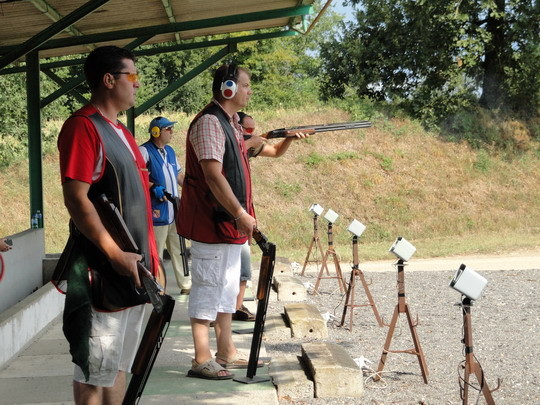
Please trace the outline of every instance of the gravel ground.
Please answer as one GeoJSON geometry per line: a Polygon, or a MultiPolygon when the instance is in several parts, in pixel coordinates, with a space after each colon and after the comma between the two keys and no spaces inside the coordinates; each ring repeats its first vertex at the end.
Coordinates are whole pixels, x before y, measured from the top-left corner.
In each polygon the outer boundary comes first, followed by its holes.
{"type": "MultiPolygon", "coordinates": [[[[321,313],[331,315],[328,325],[330,342],[337,343],[346,349],[353,359],[365,358],[367,366],[363,368],[364,382],[364,394],[362,398],[339,398],[327,399],[295,397],[279,398],[279,405],[300,404],[375,404],[379,405],[398,404],[462,404],[460,397],[459,373],[464,374],[460,366],[465,360],[462,341],[463,335],[463,314],[459,305],[461,294],[447,286],[455,271],[408,271],[405,266],[405,285],[406,301],[413,319],[418,318],[417,332],[429,371],[428,384],[424,384],[417,356],[411,354],[388,353],[382,381],[374,382],[371,377],[378,364],[389,328],[379,327],[371,307],[355,307],[352,332],[349,327],[349,311],[344,327],[340,327],[345,297],[339,290],[336,279],[323,279],[317,295],[309,294],[306,302],[315,305],[321,313]]],[[[471,310],[474,352],[485,373],[487,384],[492,389],[497,388],[497,380],[501,379],[500,389],[492,393],[496,404],[540,404],[540,322],[539,305],[540,270],[507,270],[501,271],[485,271],[481,274],[489,280],[481,298],[475,302],[471,310]]],[[[390,264],[389,271],[364,273],[377,308],[385,323],[389,323],[398,301],[396,272],[390,264]]],[[[277,357],[289,354],[301,355],[301,346],[306,340],[292,338],[281,341],[264,341],[269,356],[277,357]]],[[[390,346],[390,350],[406,350],[414,347],[406,315],[401,313],[390,346]]],[[[485,404],[484,397],[471,387],[469,391],[470,404],[485,404]]],[[[358,279],[355,304],[367,303],[366,295],[358,279]]],[[[269,303],[268,313],[283,313],[284,303],[273,300],[269,303]]],[[[318,275],[314,273],[306,273],[304,277],[294,274],[305,283],[315,284],[318,275]]],[[[349,280],[351,267],[341,264],[345,278],[349,280]]],[[[477,383],[475,376],[471,375],[471,382],[477,383]]]]}

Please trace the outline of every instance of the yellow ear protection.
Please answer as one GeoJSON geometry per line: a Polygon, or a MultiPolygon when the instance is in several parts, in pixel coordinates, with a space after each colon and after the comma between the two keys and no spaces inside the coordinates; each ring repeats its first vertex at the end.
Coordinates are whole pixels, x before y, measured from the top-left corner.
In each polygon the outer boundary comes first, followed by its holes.
{"type": "Polygon", "coordinates": [[[160,136],[161,130],[159,127],[155,126],[150,129],[151,136],[156,138],[160,136]]]}
{"type": "Polygon", "coordinates": [[[232,99],[236,95],[237,91],[237,65],[232,63],[228,65],[227,73],[223,80],[220,88],[222,96],[226,99],[232,99]]]}

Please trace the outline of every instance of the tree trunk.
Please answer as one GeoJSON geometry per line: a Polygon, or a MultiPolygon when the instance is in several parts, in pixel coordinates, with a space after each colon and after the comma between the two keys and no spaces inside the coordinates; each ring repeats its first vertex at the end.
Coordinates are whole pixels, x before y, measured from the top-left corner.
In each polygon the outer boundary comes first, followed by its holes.
{"type": "MultiPolygon", "coordinates": [[[[480,100],[480,104],[484,107],[490,109],[495,109],[501,106],[505,102],[503,58],[505,45],[504,20],[498,16],[493,16],[489,13],[487,19],[486,29],[491,36],[491,41],[486,44],[484,66],[484,75],[482,87],[482,94],[480,100]]],[[[505,0],[495,0],[496,8],[495,12],[502,13],[505,9],[505,0]]]]}

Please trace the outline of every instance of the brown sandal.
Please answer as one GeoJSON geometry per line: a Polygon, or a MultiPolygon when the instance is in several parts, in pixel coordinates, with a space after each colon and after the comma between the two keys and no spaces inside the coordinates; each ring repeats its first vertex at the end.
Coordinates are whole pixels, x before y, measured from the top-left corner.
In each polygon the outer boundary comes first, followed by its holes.
{"type": "Polygon", "coordinates": [[[209,359],[209,360],[203,363],[199,364],[192,358],[192,368],[188,371],[187,376],[189,377],[206,379],[213,380],[223,380],[230,379],[234,378],[234,374],[231,373],[213,359],[209,359]],[[222,371],[226,371],[228,375],[218,375],[222,371]]]}
{"type": "MultiPolygon", "coordinates": [[[[228,359],[216,353],[216,360],[217,364],[227,369],[244,369],[248,367],[249,360],[244,356],[237,351],[234,356],[228,359]]],[[[257,367],[261,367],[264,365],[262,361],[258,360],[257,367]]]]}

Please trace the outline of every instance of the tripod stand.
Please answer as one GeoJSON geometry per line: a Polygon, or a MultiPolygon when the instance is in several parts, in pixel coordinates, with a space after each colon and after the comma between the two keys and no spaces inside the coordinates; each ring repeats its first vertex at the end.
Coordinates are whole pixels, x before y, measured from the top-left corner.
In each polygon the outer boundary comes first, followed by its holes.
{"type": "Polygon", "coordinates": [[[338,256],[334,249],[333,240],[332,224],[330,221],[328,224],[328,248],[323,258],[322,263],[315,286],[314,287],[313,293],[316,294],[320,285],[321,279],[337,279],[339,287],[341,292],[345,292],[345,282],[341,270],[338,256]],[[336,272],[336,276],[331,276],[328,269],[328,258],[330,255],[332,256],[336,272]],[[327,276],[323,276],[323,273],[326,269],[327,276]]]}
{"type": "Polygon", "coordinates": [[[464,378],[459,381],[463,380],[463,385],[460,384],[460,392],[463,405],[468,405],[468,392],[469,386],[473,386],[469,383],[470,375],[474,373],[480,386],[479,388],[484,396],[487,405],[496,405],[491,394],[491,393],[499,389],[500,385],[500,378],[498,381],[497,388],[490,390],[485,380],[483,370],[481,366],[477,361],[474,355],[473,351],[472,336],[471,317],[470,309],[472,305],[471,299],[463,295],[462,306],[464,329],[464,339],[463,339],[465,354],[466,358],[462,366],[464,369],[464,378]]]}
{"type": "Polygon", "coordinates": [[[318,234],[318,215],[314,214],[313,220],[314,224],[314,233],[306,257],[302,271],[299,275],[303,276],[306,269],[307,264],[314,261],[317,265],[317,271],[318,269],[319,260],[315,259],[316,260],[310,260],[310,255],[314,247],[315,249],[314,254],[316,254],[317,248],[322,258],[323,252],[322,246],[318,234]]]}
{"type": "Polygon", "coordinates": [[[424,382],[427,384],[427,380],[428,372],[423,351],[420,345],[419,339],[416,331],[416,327],[418,324],[418,317],[415,323],[411,317],[408,305],[405,300],[404,275],[404,261],[400,258],[397,262],[398,276],[398,303],[395,308],[391,322],[389,326],[389,330],[387,336],[374,381],[378,381],[385,364],[386,357],[389,352],[396,353],[406,353],[416,355],[418,358],[424,382]],[[406,350],[390,350],[390,346],[397,321],[400,313],[405,313],[407,318],[413,341],[415,348],[406,350]]]}
{"type": "Polygon", "coordinates": [[[345,319],[348,307],[351,307],[350,316],[350,331],[352,331],[353,325],[353,312],[355,307],[371,306],[373,310],[376,320],[381,328],[383,324],[371,294],[363,273],[359,268],[358,249],[358,236],[354,235],[352,239],[353,249],[353,263],[349,285],[347,290],[345,303],[341,321],[341,326],[345,324],[345,319]],[[355,290],[355,281],[358,276],[364,288],[369,304],[354,304],[355,290]]]}

